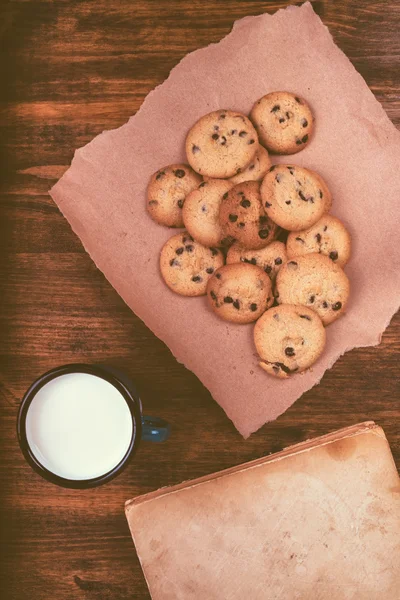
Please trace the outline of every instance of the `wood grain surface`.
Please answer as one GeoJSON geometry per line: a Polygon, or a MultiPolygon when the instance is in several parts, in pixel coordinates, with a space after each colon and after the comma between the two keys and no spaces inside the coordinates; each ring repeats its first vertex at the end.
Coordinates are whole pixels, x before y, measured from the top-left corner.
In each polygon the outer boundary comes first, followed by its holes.
{"type": "MultiPolygon", "coordinates": [[[[140,106],[147,93],[166,78],[171,68],[188,52],[218,40],[229,32],[235,18],[279,9],[291,2],[244,0],[3,0],[0,10],[0,213],[0,477],[2,545],[0,591],[1,600],[145,600],[149,597],[124,516],[124,500],[162,486],[174,484],[279,450],[288,445],[367,419],[375,419],[386,431],[398,466],[400,462],[399,396],[400,390],[398,371],[400,318],[395,316],[378,347],[354,350],[340,359],[321,381],[281,417],[244,441],[195,376],[175,361],[169,351],[124,304],[92,262],[48,195],[48,189],[68,166],[74,151],[103,130],[121,126],[140,106]],[[15,430],[16,415],[21,396],[33,379],[52,366],[75,361],[111,364],[125,370],[138,384],[148,413],[164,417],[172,423],[173,435],[163,447],[143,443],[135,460],[121,476],[104,487],[89,491],[67,491],[44,482],[24,461],[18,447],[15,430]]],[[[397,126],[400,126],[400,4],[394,0],[315,1],[315,8],[397,126]]]]}

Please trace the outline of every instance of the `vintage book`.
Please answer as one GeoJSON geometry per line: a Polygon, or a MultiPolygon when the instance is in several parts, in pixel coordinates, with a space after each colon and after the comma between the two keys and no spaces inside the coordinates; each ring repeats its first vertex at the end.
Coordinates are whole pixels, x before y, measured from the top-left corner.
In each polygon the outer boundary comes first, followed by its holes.
{"type": "Polygon", "coordinates": [[[366,422],[293,446],[275,454],[205,477],[144,495],[126,503],[126,516],[151,595],[154,600],[400,600],[400,481],[384,431],[373,422],[366,422]]]}

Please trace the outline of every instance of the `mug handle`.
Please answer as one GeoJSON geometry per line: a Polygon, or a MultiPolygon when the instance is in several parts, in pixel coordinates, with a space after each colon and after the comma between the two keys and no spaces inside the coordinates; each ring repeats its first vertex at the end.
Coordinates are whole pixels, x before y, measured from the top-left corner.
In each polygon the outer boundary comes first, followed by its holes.
{"type": "MultiPolygon", "coordinates": [[[[164,420],[158,417],[142,416],[141,420],[142,430],[141,440],[158,443],[166,441],[170,435],[170,425],[164,420]]],[[[128,392],[134,397],[139,404],[141,412],[142,408],[142,405],[140,397],[131,379],[125,373],[114,367],[107,365],[100,364],[98,366],[102,369],[111,373],[115,377],[126,387],[128,392]]]]}
{"type": "Polygon", "coordinates": [[[148,441],[158,443],[166,441],[170,435],[170,425],[164,420],[158,417],[143,416],[142,417],[142,441],[148,441]]]}

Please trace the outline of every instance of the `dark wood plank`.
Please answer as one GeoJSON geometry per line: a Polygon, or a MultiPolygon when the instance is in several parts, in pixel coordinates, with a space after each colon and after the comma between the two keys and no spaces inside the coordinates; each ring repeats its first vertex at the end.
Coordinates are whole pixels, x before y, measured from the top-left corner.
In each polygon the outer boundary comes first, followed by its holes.
{"type": "MultiPolygon", "coordinates": [[[[0,385],[1,517],[2,543],[0,595],[7,600],[146,599],[148,595],[123,514],[123,502],[134,495],[253,459],[291,444],[366,419],[376,419],[386,430],[397,464],[400,464],[399,391],[398,369],[400,318],[395,316],[379,347],[359,349],[343,356],[321,382],[275,422],[244,441],[198,380],[175,361],[167,348],[131,313],[93,264],[47,194],[48,187],[61,175],[73,156],[73,152],[103,130],[119,126],[138,109],[147,93],[166,78],[171,68],[188,52],[217,40],[229,32],[235,18],[279,9],[291,2],[172,0],[82,0],[11,0],[0,7],[0,39],[3,51],[0,60],[0,211],[0,385]],[[15,435],[15,419],[20,398],[31,381],[42,372],[63,362],[105,362],[125,370],[137,381],[148,412],[163,415],[172,423],[173,435],[163,448],[144,443],[133,465],[109,485],[90,491],[75,492],[50,486],[30,470],[20,454],[15,435]]],[[[400,3],[383,0],[370,2],[337,0],[314,3],[337,42],[361,73],[396,125],[400,126],[400,68],[400,3]]]]}

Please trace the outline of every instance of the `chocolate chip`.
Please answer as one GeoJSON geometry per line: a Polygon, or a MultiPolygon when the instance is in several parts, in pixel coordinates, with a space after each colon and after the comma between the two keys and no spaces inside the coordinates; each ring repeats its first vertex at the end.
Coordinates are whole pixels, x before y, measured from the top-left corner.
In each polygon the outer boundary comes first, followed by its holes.
{"type": "Polygon", "coordinates": [[[201,188],[204,187],[207,183],[208,182],[204,181],[197,187],[201,188]]]}
{"type": "Polygon", "coordinates": [[[227,192],[222,196],[222,199],[225,199],[223,200],[227,199],[228,195],[228,192],[227,192]]]}
{"type": "Polygon", "coordinates": [[[240,305],[239,300],[235,300],[233,303],[233,306],[236,307],[234,308],[238,310],[240,309],[240,305]]]}
{"type": "Polygon", "coordinates": [[[313,295],[309,297],[309,303],[314,303],[315,300],[315,296],[313,295]]]}
{"type": "Polygon", "coordinates": [[[253,170],[255,168],[255,164],[251,164],[248,168],[248,170],[253,170]]]}
{"type": "Polygon", "coordinates": [[[200,150],[200,149],[197,145],[193,145],[192,148],[192,153],[194,154],[199,152],[200,150]]]}
{"type": "Polygon", "coordinates": [[[331,251],[329,255],[329,258],[334,261],[336,261],[338,258],[338,252],[336,251],[331,251]]]}
{"type": "Polygon", "coordinates": [[[317,233],[315,236],[315,237],[317,241],[317,243],[320,243],[321,241],[321,234],[317,233]]]}
{"type": "Polygon", "coordinates": [[[291,265],[295,268],[297,268],[298,264],[297,262],[293,261],[289,261],[287,264],[291,266],[291,265]]]}
{"type": "Polygon", "coordinates": [[[342,303],[340,302],[336,302],[336,303],[332,305],[332,310],[337,311],[341,309],[342,305],[342,303]]]}
{"type": "Polygon", "coordinates": [[[292,201],[288,200],[284,202],[288,205],[292,204],[291,203],[291,202],[292,201]]]}
{"type": "Polygon", "coordinates": [[[320,189],[319,191],[319,195],[322,200],[323,197],[323,193],[320,189]]]}
{"type": "Polygon", "coordinates": [[[299,317],[305,319],[309,321],[311,321],[311,317],[310,317],[307,315],[299,315],[299,317]]]}
{"type": "Polygon", "coordinates": [[[221,141],[221,145],[226,145],[227,140],[225,136],[222,136],[221,141]]]}
{"type": "Polygon", "coordinates": [[[230,222],[232,222],[232,223],[237,221],[238,217],[238,215],[233,214],[229,214],[229,218],[228,216],[230,222]]]}
{"type": "Polygon", "coordinates": [[[156,200],[150,200],[149,203],[149,205],[158,205],[158,201],[156,200]]]}
{"type": "Polygon", "coordinates": [[[227,297],[224,297],[224,303],[233,303],[233,298],[229,296],[225,296],[227,297]]]}
{"type": "Polygon", "coordinates": [[[184,251],[184,248],[182,247],[180,247],[176,249],[176,253],[177,255],[181,255],[184,251]]]}
{"type": "Polygon", "coordinates": [[[295,356],[295,352],[294,348],[290,347],[286,347],[285,350],[285,354],[290,357],[295,356]]]}
{"type": "Polygon", "coordinates": [[[286,116],[288,120],[289,119],[291,118],[291,113],[290,112],[286,112],[286,116]]]}
{"type": "Polygon", "coordinates": [[[220,273],[216,273],[215,277],[218,279],[222,279],[220,278],[222,277],[220,273]]]}
{"type": "Polygon", "coordinates": [[[269,229],[263,229],[258,232],[259,237],[262,239],[266,239],[268,237],[269,233],[269,229]]]}
{"type": "Polygon", "coordinates": [[[231,135],[234,135],[238,132],[236,131],[238,130],[234,129],[232,130],[231,131],[231,135]]]}
{"type": "Polygon", "coordinates": [[[242,171],[241,167],[240,169],[239,167],[236,171],[236,173],[237,175],[241,173],[242,171]]]}
{"type": "Polygon", "coordinates": [[[278,258],[276,258],[274,262],[275,262],[276,265],[278,265],[282,264],[282,260],[279,256],[278,258]]]}
{"type": "Polygon", "coordinates": [[[281,117],[280,119],[279,117],[279,123],[281,123],[285,122],[285,119],[281,117]]]}
{"type": "Polygon", "coordinates": [[[272,368],[275,373],[278,373],[280,369],[281,368],[275,365],[274,364],[272,368]]]}
{"type": "Polygon", "coordinates": [[[294,175],[294,167],[290,166],[287,167],[287,168],[292,175],[294,175]]]}
{"type": "Polygon", "coordinates": [[[242,130],[242,131],[239,132],[239,137],[243,138],[243,137],[247,136],[247,131],[242,130]]]}
{"type": "Polygon", "coordinates": [[[251,202],[248,199],[244,198],[240,203],[241,206],[245,208],[247,208],[251,206],[251,202]]]}
{"type": "Polygon", "coordinates": [[[308,122],[307,119],[303,118],[301,121],[301,124],[303,128],[307,127],[308,126],[308,122]]]}
{"type": "Polygon", "coordinates": [[[215,131],[218,131],[219,129],[219,125],[215,125],[214,128],[215,131]]]}
{"type": "Polygon", "coordinates": [[[158,173],[156,177],[156,180],[158,180],[162,178],[165,174],[165,171],[162,171],[158,172],[158,173]]]}
{"type": "Polygon", "coordinates": [[[324,231],[327,231],[328,226],[324,226],[324,231]]]}
{"type": "Polygon", "coordinates": [[[215,133],[211,136],[213,140],[217,140],[219,139],[219,135],[216,133],[215,133]]]}
{"type": "Polygon", "coordinates": [[[325,300],[322,304],[323,308],[327,308],[328,306],[327,302],[325,300]]]}
{"type": "Polygon", "coordinates": [[[280,368],[281,370],[287,374],[290,374],[291,372],[291,371],[287,366],[282,363],[277,362],[276,361],[275,366],[280,368]]]}
{"type": "Polygon", "coordinates": [[[273,316],[274,319],[278,321],[280,320],[279,314],[277,313],[276,312],[273,316]]]}
{"type": "Polygon", "coordinates": [[[182,169],[176,169],[178,170],[174,171],[175,176],[179,178],[183,178],[185,175],[186,174],[184,170],[182,169]]]}
{"type": "Polygon", "coordinates": [[[218,249],[214,248],[210,248],[212,256],[214,256],[218,255],[219,252],[218,249]]]}
{"type": "Polygon", "coordinates": [[[296,237],[295,240],[300,242],[304,244],[305,242],[302,238],[298,237],[296,237]]]}
{"type": "Polygon", "coordinates": [[[207,212],[207,208],[205,204],[203,204],[201,208],[202,212],[205,213],[207,212]]]}
{"type": "Polygon", "coordinates": [[[247,264],[251,264],[256,265],[256,259],[254,258],[248,259],[244,257],[241,257],[241,262],[243,262],[247,264]]]}
{"type": "Polygon", "coordinates": [[[214,291],[211,290],[210,293],[211,298],[214,300],[218,299],[217,298],[217,297],[214,291]]]}
{"type": "Polygon", "coordinates": [[[272,206],[272,204],[268,202],[265,202],[265,207],[268,208],[272,206]]]}
{"type": "Polygon", "coordinates": [[[300,104],[302,104],[302,102],[300,98],[299,97],[295,97],[295,101],[300,104]]]}
{"type": "Polygon", "coordinates": [[[275,170],[277,165],[272,165],[269,170],[269,172],[271,172],[275,170]]]}
{"type": "Polygon", "coordinates": [[[301,199],[301,200],[306,201],[307,201],[307,199],[302,191],[300,190],[298,193],[298,194],[301,199]]]}
{"type": "Polygon", "coordinates": [[[305,144],[308,140],[309,137],[307,133],[302,139],[301,142],[305,144]]]}
{"type": "Polygon", "coordinates": [[[185,243],[188,241],[194,241],[192,237],[193,236],[187,235],[186,235],[182,238],[182,242],[185,243]]]}
{"type": "Polygon", "coordinates": [[[302,143],[303,142],[299,139],[296,139],[296,145],[301,145],[302,143]]]}
{"type": "Polygon", "coordinates": [[[171,267],[172,266],[179,266],[179,262],[175,259],[171,259],[169,263],[171,267]]]}
{"type": "Polygon", "coordinates": [[[250,139],[248,142],[248,145],[254,144],[255,142],[255,140],[254,139],[250,139]]]}
{"type": "Polygon", "coordinates": [[[226,115],[227,114],[221,114],[220,116],[219,114],[219,119],[225,119],[226,115]]]}
{"type": "Polygon", "coordinates": [[[192,245],[186,245],[185,248],[188,253],[192,253],[194,250],[194,246],[192,245]]]}
{"type": "Polygon", "coordinates": [[[255,312],[256,311],[258,307],[256,303],[252,303],[250,306],[250,310],[253,312],[255,312]]]}
{"type": "Polygon", "coordinates": [[[202,277],[200,276],[193,276],[192,279],[193,282],[200,282],[202,281],[202,277]]]}
{"type": "Polygon", "coordinates": [[[240,228],[244,228],[245,227],[245,223],[243,222],[239,222],[237,226],[240,228]]]}
{"type": "Polygon", "coordinates": [[[280,183],[280,182],[282,179],[282,174],[278,173],[275,177],[276,182],[279,183],[280,183]]]}
{"type": "Polygon", "coordinates": [[[264,271],[268,274],[270,274],[272,271],[272,266],[268,265],[264,268],[264,271]]]}
{"type": "Polygon", "coordinates": [[[184,199],[179,199],[181,200],[178,200],[177,204],[179,208],[182,208],[184,203],[184,199]]]}
{"type": "Polygon", "coordinates": [[[280,111],[280,105],[274,105],[270,112],[272,112],[273,113],[278,111],[279,109],[280,111]]]}

